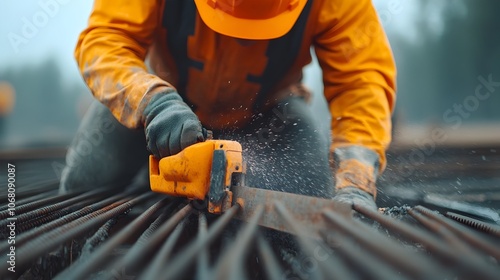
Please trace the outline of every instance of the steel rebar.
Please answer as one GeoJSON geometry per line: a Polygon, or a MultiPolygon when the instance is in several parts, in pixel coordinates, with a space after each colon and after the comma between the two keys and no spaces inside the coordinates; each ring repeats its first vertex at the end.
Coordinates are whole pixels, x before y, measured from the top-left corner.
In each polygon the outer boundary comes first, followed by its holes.
{"type": "MultiPolygon", "coordinates": [[[[397,271],[387,263],[385,263],[375,255],[373,251],[365,249],[365,251],[345,233],[328,234],[324,230],[322,234],[324,238],[334,242],[336,245],[334,249],[342,256],[346,258],[355,266],[354,269],[365,274],[364,277],[370,276],[368,278],[397,280],[410,279],[407,276],[399,275],[397,271]]],[[[406,258],[410,256],[403,255],[399,258],[406,258]]],[[[428,278],[419,278],[415,277],[414,279],[430,279],[428,278]]]]}
{"type": "Polygon", "coordinates": [[[142,274],[137,278],[146,280],[151,279],[160,279],[162,269],[165,264],[169,259],[173,249],[182,233],[186,223],[183,219],[175,228],[158,251],[154,257],[151,261],[149,265],[146,265],[144,270],[142,274]]]}
{"type": "MultiPolygon", "coordinates": [[[[56,247],[67,240],[86,234],[88,230],[105,222],[111,218],[127,210],[142,201],[152,196],[152,193],[146,193],[136,198],[130,199],[124,199],[114,203],[95,212],[89,214],[63,226],[55,229],[29,241],[19,248],[17,248],[17,254],[24,256],[16,262],[17,271],[23,272],[31,262],[41,255],[56,247]]],[[[0,271],[0,277],[6,276],[7,270],[0,271]]],[[[7,257],[2,257],[1,260],[3,263],[7,263],[7,257]]]]}
{"type": "MultiPolygon", "coordinates": [[[[36,219],[60,209],[68,206],[80,201],[96,195],[99,191],[91,191],[93,192],[84,193],[75,197],[52,204],[26,212],[22,214],[15,214],[17,224],[18,223],[22,223],[28,221],[32,219],[36,219]]],[[[0,229],[4,229],[9,222],[6,218],[4,221],[0,221],[0,229]]],[[[4,231],[0,231],[2,233],[4,231]]]]}
{"type": "Polygon", "coordinates": [[[246,279],[244,272],[243,262],[252,241],[258,228],[257,222],[261,218],[264,211],[263,205],[260,205],[243,229],[239,232],[233,245],[225,252],[222,255],[219,259],[215,267],[215,271],[216,279],[246,279]]]}
{"type": "Polygon", "coordinates": [[[158,211],[165,207],[170,200],[168,198],[164,198],[150,207],[138,217],[135,219],[116,235],[96,249],[96,250],[88,259],[82,260],[78,260],[75,264],[56,276],[56,279],[64,280],[69,278],[77,280],[78,279],[86,279],[86,276],[98,266],[102,264],[115,248],[126,241],[137,231],[142,229],[158,211]]]}
{"type": "MultiPolygon", "coordinates": [[[[203,280],[209,273],[209,254],[208,249],[205,245],[200,251],[197,260],[196,276],[195,278],[199,280],[203,280]]],[[[207,221],[206,217],[204,213],[200,212],[198,222],[198,233],[197,238],[202,240],[206,238],[207,232],[207,221]]]]}
{"type": "Polygon", "coordinates": [[[378,257],[384,259],[398,268],[412,276],[422,279],[426,279],[433,275],[440,275],[441,273],[437,267],[417,254],[409,251],[388,239],[379,232],[355,219],[349,221],[343,217],[331,211],[328,210],[323,212],[326,218],[334,225],[333,229],[337,231],[341,231],[346,235],[356,239],[361,245],[365,246],[367,250],[377,253],[378,257]],[[426,267],[426,269],[422,271],[421,267],[426,267]]]}
{"type": "Polygon", "coordinates": [[[437,214],[426,208],[421,206],[413,208],[426,216],[440,223],[467,242],[475,247],[480,249],[494,257],[500,261],[500,246],[496,243],[491,242],[483,238],[472,231],[468,228],[457,222],[453,220],[447,219],[443,216],[437,214]]]}
{"type": "Polygon", "coordinates": [[[446,216],[461,223],[479,230],[488,233],[497,237],[500,238],[500,227],[495,225],[489,224],[466,216],[451,212],[446,212],[446,216]]]}
{"type": "MultiPolygon", "coordinates": [[[[147,242],[141,243],[136,243],[123,257],[116,261],[109,267],[111,270],[120,271],[126,268],[133,271],[137,270],[139,266],[143,264],[145,259],[149,255],[164,242],[165,238],[172,232],[179,222],[187,217],[192,213],[192,206],[188,204],[173,215],[162,225],[158,228],[147,242]]],[[[106,277],[109,278],[113,276],[108,273],[106,277]]]]}
{"type": "MultiPolygon", "coordinates": [[[[69,194],[65,194],[59,195],[53,197],[49,197],[43,198],[38,200],[23,204],[20,204],[16,205],[15,211],[15,215],[17,216],[32,210],[37,209],[37,208],[51,203],[63,201],[68,198],[73,196],[80,195],[77,193],[73,193],[69,194]]],[[[7,209],[0,211],[0,219],[4,219],[11,216],[10,211],[7,209]]]]}
{"type": "Polygon", "coordinates": [[[284,273],[279,263],[275,254],[272,250],[268,242],[262,235],[258,233],[257,240],[259,254],[263,260],[263,265],[265,269],[266,274],[269,280],[278,280],[283,278],[284,273]]]}
{"type": "Polygon", "coordinates": [[[33,218],[26,221],[17,225],[16,228],[17,233],[20,234],[38,227],[51,222],[74,212],[78,211],[86,206],[96,202],[101,198],[95,196],[94,198],[90,198],[68,206],[50,213],[44,216],[33,218]]]}
{"type": "MultiPolygon", "coordinates": [[[[121,193],[116,195],[95,203],[91,205],[85,207],[78,211],[73,212],[69,214],[51,222],[47,224],[42,225],[29,231],[24,232],[16,237],[16,244],[18,247],[31,240],[52,230],[63,226],[75,220],[83,217],[119,200],[124,198],[131,193],[121,193]]],[[[7,243],[0,243],[0,253],[6,252],[7,248],[9,247],[7,243]]]]}
{"type": "MultiPolygon", "coordinates": [[[[20,199],[16,200],[16,210],[20,207],[26,204],[41,200],[47,198],[56,196],[58,192],[58,190],[52,190],[47,192],[35,195],[22,199],[20,199]]],[[[0,212],[1,212],[9,208],[7,204],[0,206],[0,212]]]]}
{"type": "Polygon", "coordinates": [[[162,276],[167,279],[178,279],[181,275],[184,270],[194,261],[198,252],[203,248],[211,243],[221,232],[224,228],[229,222],[236,214],[240,208],[239,204],[235,204],[235,205],[225,212],[222,216],[218,218],[216,222],[209,228],[205,238],[198,238],[193,242],[186,246],[185,250],[179,253],[179,255],[168,264],[167,263],[165,267],[162,272],[162,276]]]}
{"type": "Polygon", "coordinates": [[[448,243],[449,247],[452,248],[455,253],[450,260],[453,263],[459,265],[459,270],[471,277],[476,275],[481,277],[481,279],[497,279],[498,275],[500,275],[500,270],[494,268],[488,265],[484,260],[474,249],[463,242],[460,239],[444,226],[435,221],[431,220],[423,215],[410,208],[409,214],[425,226],[434,232],[442,236],[448,243]]]}
{"type": "MultiPolygon", "coordinates": [[[[288,212],[286,207],[279,201],[275,201],[274,206],[276,211],[293,230],[302,249],[310,256],[314,256],[316,249],[323,249],[327,247],[326,244],[323,244],[318,241],[316,247],[311,240],[307,238],[308,234],[304,227],[294,221],[293,217],[288,212]]],[[[328,254],[328,258],[333,259],[329,262],[324,261],[318,262],[321,270],[312,270],[313,278],[321,278],[321,273],[326,277],[336,279],[355,279],[356,277],[349,271],[341,265],[343,263],[333,254],[328,254]]]]}

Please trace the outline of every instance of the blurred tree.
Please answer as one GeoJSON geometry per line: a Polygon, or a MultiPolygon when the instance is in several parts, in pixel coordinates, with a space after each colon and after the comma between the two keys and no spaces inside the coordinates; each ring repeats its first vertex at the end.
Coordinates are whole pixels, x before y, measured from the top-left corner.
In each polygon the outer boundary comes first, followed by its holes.
{"type": "Polygon", "coordinates": [[[78,102],[86,91],[83,82],[61,80],[61,72],[55,58],[49,58],[38,65],[22,65],[14,69],[3,70],[0,74],[0,80],[9,82],[16,91],[16,101],[13,111],[5,120],[4,136],[0,136],[0,147],[39,145],[66,145],[76,131],[80,119],[76,110],[78,102]]]}
{"type": "MultiPolygon", "coordinates": [[[[454,110],[454,104],[463,104],[465,100],[471,101],[480,82],[477,77],[482,76],[487,80],[490,74],[493,81],[500,81],[500,36],[498,29],[500,25],[500,19],[497,15],[500,10],[500,1],[494,0],[470,1],[420,0],[419,15],[415,23],[419,30],[420,35],[417,43],[398,37],[391,38],[399,68],[399,109],[406,119],[411,122],[426,122],[430,121],[438,123],[446,122],[443,115],[448,110],[454,110]],[[438,26],[427,18],[425,12],[444,4],[446,5],[442,12],[443,28],[442,32],[435,32],[438,26]],[[458,7],[465,7],[465,15],[457,12],[458,7]]],[[[500,112],[497,108],[500,101],[500,87],[486,100],[480,101],[477,110],[470,111],[468,117],[461,119],[465,122],[492,121],[500,122],[500,112]]]]}

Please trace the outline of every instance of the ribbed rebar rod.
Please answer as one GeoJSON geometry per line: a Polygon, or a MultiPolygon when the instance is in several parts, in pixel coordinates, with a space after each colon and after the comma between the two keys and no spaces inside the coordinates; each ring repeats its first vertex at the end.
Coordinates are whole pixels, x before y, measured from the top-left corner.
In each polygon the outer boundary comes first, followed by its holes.
{"type": "Polygon", "coordinates": [[[440,223],[454,233],[459,236],[473,246],[482,250],[499,260],[500,260],[500,247],[498,243],[494,243],[487,240],[483,238],[468,228],[457,222],[446,218],[433,212],[429,209],[422,206],[418,206],[413,208],[426,216],[440,223]]]}
{"type": "MultiPolygon", "coordinates": [[[[127,253],[126,255],[112,264],[109,269],[116,271],[121,271],[126,268],[129,271],[134,271],[138,270],[140,266],[144,264],[147,259],[164,241],[181,220],[186,219],[192,212],[192,208],[190,204],[188,204],[173,215],[160,227],[155,232],[147,242],[140,244],[136,243],[127,253]]],[[[104,278],[112,278],[112,275],[108,274],[104,278]]]]}
{"type": "MultiPolygon", "coordinates": [[[[130,199],[124,199],[78,219],[72,222],[31,240],[19,248],[17,248],[17,254],[23,257],[16,262],[17,271],[23,272],[31,262],[41,255],[55,248],[64,242],[77,237],[85,235],[91,229],[102,224],[111,218],[125,211],[146,199],[151,197],[152,193],[146,193],[136,198],[130,199]]],[[[0,273],[0,277],[6,276],[7,270],[2,270],[0,273]]],[[[7,257],[2,257],[0,262],[5,263],[7,262],[7,257]]]]}
{"type": "Polygon", "coordinates": [[[266,239],[259,232],[257,235],[257,242],[259,254],[261,256],[267,277],[270,280],[279,280],[283,279],[284,272],[282,270],[275,254],[272,250],[269,244],[266,239]]]}
{"type": "Polygon", "coordinates": [[[96,202],[102,199],[98,197],[94,197],[79,202],[55,211],[44,216],[31,219],[16,226],[16,230],[18,235],[24,232],[31,230],[40,226],[51,222],[72,213],[73,212],[77,211],[86,206],[96,202]]]}
{"type": "MultiPolygon", "coordinates": [[[[17,247],[21,246],[30,240],[33,239],[50,231],[65,225],[77,219],[85,216],[100,209],[125,197],[131,193],[121,193],[104,200],[85,207],[78,211],[73,212],[69,214],[51,222],[47,224],[42,225],[29,231],[24,232],[16,237],[16,243],[17,247]]],[[[9,247],[7,243],[0,243],[0,253],[6,252],[8,247],[9,247]]]]}
{"type": "MultiPolygon", "coordinates": [[[[96,190],[88,192],[82,194],[60,202],[53,204],[41,207],[19,215],[16,214],[16,222],[21,223],[29,220],[38,218],[51,213],[55,211],[73,204],[86,199],[97,195],[103,191],[100,190],[96,190]]],[[[0,229],[4,229],[10,221],[4,220],[0,222],[0,229]]]]}
{"type": "Polygon", "coordinates": [[[264,209],[264,205],[259,205],[251,218],[245,226],[238,234],[234,243],[219,259],[215,267],[215,271],[216,279],[246,279],[244,272],[244,260],[247,254],[248,250],[258,228],[258,224],[257,223],[262,216],[264,209]]]}
{"type": "MultiPolygon", "coordinates": [[[[305,253],[312,257],[320,250],[326,251],[325,250],[327,246],[321,242],[314,242],[318,245],[314,246],[313,242],[309,239],[307,239],[308,234],[305,228],[301,227],[288,212],[285,206],[279,201],[275,201],[274,206],[276,211],[293,230],[295,233],[298,241],[305,253]]],[[[315,270],[312,271],[313,275],[311,275],[313,279],[317,277],[327,279],[327,278],[334,279],[355,279],[356,277],[342,265],[342,261],[332,254],[328,254],[328,258],[318,262],[321,271],[315,270]],[[326,259],[332,260],[327,263],[326,259]],[[322,273],[324,277],[320,277],[322,273]]]]}
{"type": "Polygon", "coordinates": [[[240,204],[236,204],[228,210],[220,217],[217,220],[208,230],[207,234],[205,238],[198,238],[193,242],[191,243],[168,264],[167,263],[161,274],[165,279],[178,279],[182,276],[182,272],[194,261],[196,257],[198,252],[204,247],[210,245],[216,237],[220,235],[220,234],[224,228],[228,223],[236,214],[240,208],[240,204]]]}
{"type": "MultiPolygon", "coordinates": [[[[39,194],[22,199],[16,200],[16,210],[20,207],[26,204],[41,200],[47,198],[51,198],[55,196],[57,196],[58,191],[57,190],[53,190],[51,191],[39,194]]],[[[6,204],[0,206],[0,212],[4,211],[4,210],[8,209],[8,204],[6,204]]]]}
{"type": "Polygon", "coordinates": [[[359,205],[354,204],[352,208],[365,216],[379,223],[390,230],[399,233],[404,238],[413,242],[422,244],[427,250],[431,251],[448,260],[456,260],[455,251],[435,236],[424,230],[398,221],[372,210],[359,205]]]}
{"type": "MultiPolygon", "coordinates": [[[[335,234],[329,234],[325,230],[320,232],[324,238],[336,244],[335,251],[351,262],[355,266],[354,270],[358,271],[366,275],[368,275],[373,279],[385,279],[398,280],[409,279],[409,277],[401,275],[392,267],[385,263],[372,251],[363,249],[348,236],[345,232],[343,233],[335,232],[335,234]]],[[[410,279],[430,279],[432,278],[422,278],[414,277],[410,279]]],[[[406,258],[411,256],[405,255],[401,255],[400,258],[406,258]]]]}
{"type": "MultiPolygon", "coordinates": [[[[461,269],[465,268],[471,271],[477,271],[477,267],[476,267],[468,261],[474,261],[474,259],[470,259],[466,256],[461,255],[461,252],[443,242],[435,236],[419,228],[410,226],[410,225],[399,222],[381,214],[375,211],[371,210],[359,205],[354,205],[353,208],[364,215],[378,222],[389,229],[399,233],[404,237],[414,242],[422,244],[428,251],[432,252],[449,263],[457,264],[461,269]]],[[[487,266],[487,271],[482,272],[480,271],[477,273],[487,278],[484,279],[490,279],[492,269],[487,266]]]]}
{"type": "MultiPolygon", "coordinates": [[[[200,280],[204,280],[209,273],[209,254],[208,249],[205,245],[200,251],[197,260],[196,275],[196,279],[200,280]]],[[[202,239],[206,238],[207,232],[207,220],[205,214],[200,211],[198,221],[198,233],[197,238],[202,239]]]]}
{"type": "MultiPolygon", "coordinates": [[[[18,216],[30,211],[46,205],[51,203],[63,201],[70,197],[73,197],[80,194],[78,193],[72,193],[70,194],[65,194],[59,195],[52,197],[43,198],[39,200],[27,203],[20,205],[16,205],[15,210],[15,215],[18,216]]],[[[10,214],[10,210],[7,209],[0,212],[0,219],[4,219],[11,216],[10,214]]]]}
{"type": "Polygon", "coordinates": [[[449,247],[453,248],[455,252],[454,256],[451,261],[459,265],[460,271],[467,274],[467,277],[479,276],[482,279],[497,279],[500,274],[500,270],[494,268],[486,263],[481,255],[480,255],[472,248],[462,241],[445,227],[441,224],[428,218],[412,209],[407,212],[414,218],[432,231],[442,236],[448,243],[449,247]]]}
{"type": "MultiPolygon", "coordinates": [[[[369,251],[376,252],[379,258],[384,259],[399,269],[406,272],[414,277],[422,279],[428,279],[431,275],[435,276],[441,274],[440,269],[427,259],[407,250],[395,243],[372,228],[355,219],[348,221],[343,217],[329,210],[323,212],[323,214],[333,225],[332,229],[334,233],[337,231],[341,231],[346,235],[356,239],[361,244],[366,247],[369,251]],[[423,271],[421,267],[427,267],[423,271]]],[[[332,238],[336,235],[332,233],[332,238]]],[[[328,238],[328,234],[324,237],[328,238]]]]}
{"type": "Polygon", "coordinates": [[[446,212],[446,216],[452,219],[468,226],[484,232],[488,233],[497,237],[500,238],[500,227],[498,226],[483,222],[466,216],[451,212],[446,212]]]}
{"type": "Polygon", "coordinates": [[[175,207],[171,207],[171,205],[169,205],[167,209],[163,210],[157,218],[143,231],[137,240],[133,245],[133,247],[137,247],[144,246],[148,241],[166,221],[170,219],[172,217],[172,213],[175,209],[175,207]]]}
{"type": "MultiPolygon", "coordinates": [[[[24,199],[33,196],[52,191],[59,186],[59,180],[55,179],[48,180],[42,181],[37,180],[33,183],[28,182],[22,183],[24,186],[18,190],[16,187],[16,199],[24,199]]],[[[8,193],[2,192],[4,193],[0,193],[0,197],[6,197],[8,193]]],[[[21,182],[18,181],[16,185],[19,186],[21,182]]],[[[23,175],[19,175],[18,178],[21,176],[23,175]]]]}
{"type": "MultiPolygon", "coordinates": [[[[80,258],[85,259],[89,257],[94,251],[97,246],[104,242],[108,239],[110,231],[112,228],[116,223],[118,219],[118,216],[110,219],[95,232],[94,235],[87,239],[81,250],[80,258]]],[[[126,212],[122,214],[129,214],[126,212]]]]}
{"type": "MultiPolygon", "coordinates": [[[[106,242],[96,249],[90,257],[84,260],[80,259],[74,264],[58,275],[57,275],[55,279],[63,280],[68,279],[86,279],[88,274],[94,271],[94,269],[106,261],[106,260],[113,251],[113,250],[126,241],[138,231],[144,228],[150,221],[153,216],[170,202],[170,198],[164,198],[150,207],[138,217],[135,219],[123,229],[106,242]]],[[[171,206],[173,207],[172,202],[171,206]]]]}
{"type": "Polygon", "coordinates": [[[183,219],[175,228],[166,240],[149,264],[145,266],[143,273],[137,278],[147,280],[151,279],[161,279],[161,272],[164,265],[168,262],[173,249],[182,233],[186,223],[183,219]]]}
{"type": "Polygon", "coordinates": [[[482,219],[489,220],[495,222],[500,223],[500,213],[492,209],[485,207],[477,205],[448,199],[434,195],[425,195],[423,199],[424,203],[449,210],[470,214],[482,219]]]}

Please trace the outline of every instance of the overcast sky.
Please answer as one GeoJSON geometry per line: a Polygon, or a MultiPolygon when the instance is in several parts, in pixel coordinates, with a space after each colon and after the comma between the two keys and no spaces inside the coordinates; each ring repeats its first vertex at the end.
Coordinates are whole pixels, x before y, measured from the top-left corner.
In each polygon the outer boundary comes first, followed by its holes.
{"type": "Polygon", "coordinates": [[[50,56],[56,57],[61,66],[65,68],[64,73],[71,76],[77,75],[77,71],[73,57],[73,51],[79,33],[85,26],[92,7],[92,1],[86,0],[16,0],[1,0],[0,6],[0,69],[13,67],[17,64],[37,63],[50,56]],[[53,3],[44,8],[43,3],[53,3]]]}

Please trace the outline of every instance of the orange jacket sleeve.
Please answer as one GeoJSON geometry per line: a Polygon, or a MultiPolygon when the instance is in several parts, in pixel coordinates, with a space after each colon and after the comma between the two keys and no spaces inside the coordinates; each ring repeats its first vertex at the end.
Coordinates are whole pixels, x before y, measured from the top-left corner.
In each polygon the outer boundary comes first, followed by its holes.
{"type": "Polygon", "coordinates": [[[88,26],[80,35],[75,52],[75,57],[83,77],[95,97],[109,108],[113,114],[121,123],[130,128],[138,128],[142,126],[142,112],[152,96],[158,93],[174,90],[170,84],[154,75],[148,73],[144,61],[149,46],[152,42],[154,33],[159,21],[161,6],[160,1],[150,0],[138,1],[114,0],[111,6],[109,1],[101,0],[96,0],[89,21],[88,26]]]}
{"type": "Polygon", "coordinates": [[[333,1],[325,0],[319,16],[316,29],[315,50],[323,72],[324,92],[331,114],[332,141],[331,152],[340,147],[353,146],[359,146],[367,148],[377,153],[380,159],[380,172],[384,169],[386,161],[385,156],[385,151],[391,141],[391,115],[395,100],[395,79],[396,71],[391,51],[385,34],[370,0],[350,1],[333,1]]]}

